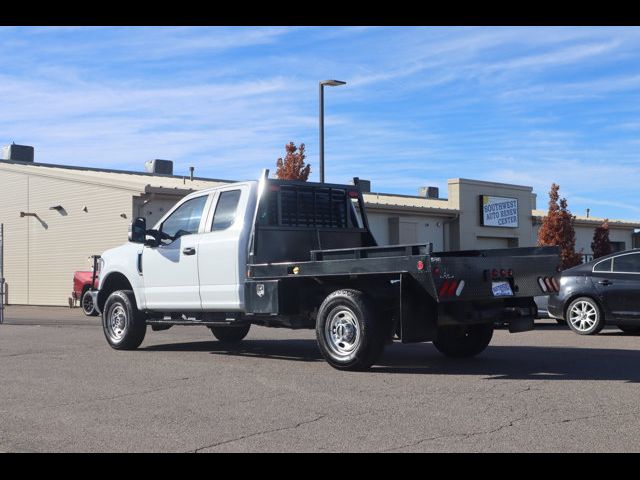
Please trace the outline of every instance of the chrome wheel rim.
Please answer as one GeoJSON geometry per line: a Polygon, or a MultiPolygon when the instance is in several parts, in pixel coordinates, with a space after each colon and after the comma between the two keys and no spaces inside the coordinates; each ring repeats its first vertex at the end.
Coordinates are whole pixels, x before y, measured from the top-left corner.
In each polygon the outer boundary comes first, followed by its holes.
{"type": "Polygon", "coordinates": [[[86,292],[82,299],[82,306],[85,313],[92,313],[94,308],[93,303],[93,301],[91,295],[87,293],[86,292]]]}
{"type": "Polygon", "coordinates": [[[596,324],[598,320],[598,312],[595,306],[591,302],[585,301],[579,301],[570,308],[569,319],[571,324],[577,331],[584,332],[591,330],[596,324]]]}
{"type": "Polygon", "coordinates": [[[111,339],[117,342],[123,338],[126,328],[127,324],[127,317],[125,309],[121,305],[117,305],[111,309],[107,324],[107,328],[109,335],[111,339]]]}
{"type": "Polygon", "coordinates": [[[351,310],[345,307],[342,307],[331,315],[325,326],[325,339],[328,346],[334,355],[341,357],[347,357],[358,349],[361,339],[360,328],[355,315],[351,310]]]}

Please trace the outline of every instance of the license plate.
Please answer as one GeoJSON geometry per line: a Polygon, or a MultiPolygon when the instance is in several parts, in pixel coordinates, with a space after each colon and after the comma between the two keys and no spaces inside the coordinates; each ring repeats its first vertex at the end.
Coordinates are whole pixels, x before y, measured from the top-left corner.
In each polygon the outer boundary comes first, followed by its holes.
{"type": "Polygon", "coordinates": [[[510,296],[514,296],[510,285],[508,281],[501,281],[499,282],[492,282],[492,292],[495,297],[510,296]]]}

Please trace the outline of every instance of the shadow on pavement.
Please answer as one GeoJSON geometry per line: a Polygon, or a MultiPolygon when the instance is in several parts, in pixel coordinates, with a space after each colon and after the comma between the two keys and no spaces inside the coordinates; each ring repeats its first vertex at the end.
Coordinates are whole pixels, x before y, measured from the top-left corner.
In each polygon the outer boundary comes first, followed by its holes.
{"type": "MultiPolygon", "coordinates": [[[[613,380],[631,382],[640,382],[640,351],[620,349],[572,347],[490,346],[477,357],[469,359],[453,359],[442,356],[431,343],[404,345],[397,342],[386,347],[384,354],[370,372],[412,374],[451,375],[477,375],[501,379],[534,380],[613,380]]],[[[139,349],[149,351],[177,351],[208,352],[215,355],[226,355],[274,359],[291,361],[314,362],[323,361],[315,341],[311,339],[288,339],[284,340],[246,340],[235,346],[224,345],[215,341],[155,345],[139,349]]]]}

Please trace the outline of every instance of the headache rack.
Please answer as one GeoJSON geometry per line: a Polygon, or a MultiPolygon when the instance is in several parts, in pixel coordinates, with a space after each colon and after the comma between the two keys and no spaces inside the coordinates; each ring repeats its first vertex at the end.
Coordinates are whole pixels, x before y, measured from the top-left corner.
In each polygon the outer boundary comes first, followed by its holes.
{"type": "Polygon", "coordinates": [[[364,209],[364,202],[356,181],[354,185],[343,185],[272,179],[268,179],[266,170],[261,181],[260,190],[249,248],[249,263],[273,263],[311,260],[311,251],[350,248],[374,247],[377,245],[369,229],[364,209]]]}

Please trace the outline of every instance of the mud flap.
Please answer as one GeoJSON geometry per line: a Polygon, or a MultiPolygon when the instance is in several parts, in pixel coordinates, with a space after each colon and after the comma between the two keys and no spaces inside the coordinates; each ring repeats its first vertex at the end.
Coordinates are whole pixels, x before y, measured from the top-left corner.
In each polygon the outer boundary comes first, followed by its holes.
{"type": "Polygon", "coordinates": [[[520,317],[518,318],[513,318],[509,320],[509,333],[517,333],[522,332],[529,331],[534,329],[534,317],[520,317]]]}
{"type": "Polygon", "coordinates": [[[399,304],[400,336],[402,343],[410,343],[430,341],[436,338],[437,326],[437,308],[434,300],[428,295],[423,286],[410,275],[402,274],[400,277],[400,300],[399,304]]]}

